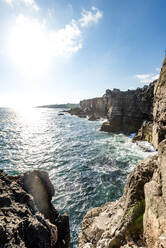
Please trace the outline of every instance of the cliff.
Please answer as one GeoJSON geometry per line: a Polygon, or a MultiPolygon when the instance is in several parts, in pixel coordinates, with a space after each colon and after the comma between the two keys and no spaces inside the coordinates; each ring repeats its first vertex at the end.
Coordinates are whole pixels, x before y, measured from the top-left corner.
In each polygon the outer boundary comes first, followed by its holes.
{"type": "Polygon", "coordinates": [[[155,84],[154,95],[155,95],[154,99],[153,118],[153,145],[157,148],[159,143],[165,138],[166,138],[166,96],[166,58],[165,56],[160,74],[159,81],[158,79],[156,86],[155,84]]]}
{"type": "Polygon", "coordinates": [[[96,98],[80,101],[80,106],[81,108],[89,117],[91,120],[93,117],[94,121],[96,119],[102,118],[106,118],[107,117],[108,105],[107,101],[107,97],[103,96],[103,97],[96,98]]]}
{"type": "Polygon", "coordinates": [[[158,155],[146,159],[138,164],[130,175],[124,189],[123,196],[118,201],[107,203],[103,206],[89,210],[82,222],[82,231],[79,237],[79,248],[117,248],[122,247],[127,248],[131,247],[136,248],[140,247],[155,248],[162,248],[166,247],[166,134],[165,130],[166,118],[166,71],[166,59],[165,57],[159,79],[155,85],[154,94],[153,123],[152,121],[150,128],[148,122],[144,122],[142,128],[143,132],[138,135],[140,137],[149,129],[147,136],[153,143],[158,150],[158,155]]]}
{"type": "Polygon", "coordinates": [[[106,94],[102,97],[84,100],[80,102],[80,108],[70,110],[69,113],[78,115],[80,117],[84,117],[88,116],[90,120],[96,120],[100,118],[106,118],[108,121],[103,124],[100,131],[112,132],[117,133],[122,132],[126,134],[134,133],[138,131],[144,121],[153,121],[153,97],[154,85],[156,81],[155,81],[149,85],[142,88],[138,88],[135,90],[121,91],[117,89],[112,90],[106,90],[106,94]]]}
{"type": "Polygon", "coordinates": [[[63,216],[58,213],[51,203],[51,200],[54,193],[54,190],[46,172],[38,171],[29,172],[16,177],[9,176],[2,171],[0,171],[0,243],[0,247],[9,247],[46,248],[65,248],[69,247],[69,221],[67,216],[63,216]]]}
{"type": "MultiPolygon", "coordinates": [[[[108,100],[108,111],[107,116],[110,126],[110,127],[109,131],[118,133],[121,132],[128,134],[137,132],[140,127],[145,120],[152,121],[153,117],[153,93],[155,81],[148,86],[144,86],[143,88],[138,88],[135,90],[122,91],[118,90],[109,91],[106,95],[108,100]]],[[[104,128],[101,129],[104,130],[104,128]]]]}

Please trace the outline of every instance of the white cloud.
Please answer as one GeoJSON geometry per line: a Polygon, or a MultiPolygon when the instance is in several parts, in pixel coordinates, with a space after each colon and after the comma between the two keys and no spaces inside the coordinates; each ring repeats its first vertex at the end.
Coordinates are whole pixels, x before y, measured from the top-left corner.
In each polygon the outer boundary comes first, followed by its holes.
{"type": "Polygon", "coordinates": [[[90,26],[88,25],[95,23],[96,25],[103,16],[103,13],[95,7],[93,7],[92,6],[91,11],[88,11],[84,9],[81,14],[81,18],[79,19],[80,25],[81,27],[85,27],[90,26]]]}
{"type": "Polygon", "coordinates": [[[159,78],[159,74],[138,74],[135,76],[138,80],[139,79],[140,82],[143,83],[148,83],[153,82],[153,81],[158,79],[159,78]]]}
{"type": "Polygon", "coordinates": [[[14,6],[19,4],[23,4],[27,6],[27,7],[31,7],[36,11],[40,10],[39,9],[39,7],[36,3],[35,0],[4,0],[5,2],[11,6],[14,6]]]}
{"type": "Polygon", "coordinates": [[[78,50],[82,48],[82,44],[81,31],[78,26],[75,20],[72,20],[71,24],[66,25],[64,28],[57,31],[52,31],[48,33],[49,37],[50,46],[52,50],[54,56],[64,56],[62,55],[68,56],[72,55],[72,54],[77,52],[78,50]]]}
{"type": "MultiPolygon", "coordinates": [[[[12,31],[12,34],[10,38],[12,45],[15,41],[16,46],[12,46],[12,50],[17,50],[13,47],[17,46],[19,54],[20,46],[22,49],[21,54],[26,52],[26,56],[30,58],[32,52],[32,58],[37,50],[39,55],[41,50],[41,54],[44,52],[49,54],[51,57],[55,56],[59,56],[68,57],[77,52],[82,48],[83,44],[83,31],[86,31],[81,27],[87,27],[91,23],[97,23],[102,16],[101,12],[96,8],[92,7],[93,14],[89,11],[84,11],[84,19],[81,18],[77,20],[73,20],[63,28],[58,30],[49,30],[47,26],[47,22],[41,21],[36,18],[28,18],[21,14],[16,17],[16,21],[12,31]],[[42,43],[39,39],[40,35],[44,47],[42,47],[42,43]],[[89,13],[86,16],[85,13],[89,13]]],[[[20,1],[24,1],[25,4],[33,5],[35,4],[34,0],[18,0],[20,1]]],[[[48,9],[48,14],[52,10],[48,9]]],[[[83,16],[83,13],[80,15],[83,16]]],[[[15,1],[11,0],[9,1],[15,1]]]]}
{"type": "MultiPolygon", "coordinates": [[[[51,29],[47,26],[48,22],[45,19],[41,20],[37,18],[27,18],[24,14],[20,14],[16,17],[15,22],[9,31],[8,41],[6,43],[6,47],[5,51],[7,51],[8,55],[11,59],[12,63],[22,72],[27,75],[37,74],[41,74],[41,72],[47,71],[50,66],[52,62],[53,57],[63,58],[67,58],[78,52],[83,46],[83,35],[85,31],[79,20],[73,20],[62,28],[57,30],[55,29],[51,29]]],[[[35,3],[34,0],[18,0],[20,1],[24,1],[25,4],[33,5],[35,3]]],[[[98,11],[94,6],[91,10],[96,11],[96,16],[98,11]]],[[[87,21],[90,23],[95,21],[87,21]]],[[[48,14],[49,16],[49,9],[48,14]]],[[[97,21],[94,22],[97,23],[97,21]]]]}

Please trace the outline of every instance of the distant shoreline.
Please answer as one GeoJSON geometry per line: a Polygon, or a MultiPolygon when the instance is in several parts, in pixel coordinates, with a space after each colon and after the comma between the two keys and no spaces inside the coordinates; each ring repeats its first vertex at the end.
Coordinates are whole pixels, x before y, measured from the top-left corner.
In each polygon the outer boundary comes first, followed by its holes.
{"type": "Polygon", "coordinates": [[[81,106],[78,104],[66,103],[68,104],[53,104],[47,105],[37,106],[34,108],[70,108],[68,109],[79,107],[81,106]]]}

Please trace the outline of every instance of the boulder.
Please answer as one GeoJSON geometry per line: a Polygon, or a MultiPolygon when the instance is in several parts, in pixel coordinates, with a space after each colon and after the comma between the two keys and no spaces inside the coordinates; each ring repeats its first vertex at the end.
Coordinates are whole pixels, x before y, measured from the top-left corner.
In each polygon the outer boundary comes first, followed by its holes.
{"type": "Polygon", "coordinates": [[[46,172],[38,171],[28,172],[22,175],[15,177],[9,176],[2,171],[0,171],[0,242],[0,247],[8,247],[47,248],[65,248],[69,247],[69,221],[67,216],[61,216],[52,205],[51,200],[54,193],[54,190],[46,172]]]}

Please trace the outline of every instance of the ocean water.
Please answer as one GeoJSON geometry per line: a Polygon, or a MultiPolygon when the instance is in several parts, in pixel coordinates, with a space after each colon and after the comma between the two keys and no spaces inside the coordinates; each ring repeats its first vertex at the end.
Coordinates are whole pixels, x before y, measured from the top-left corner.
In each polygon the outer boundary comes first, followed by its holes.
{"type": "Polygon", "coordinates": [[[100,132],[101,121],[90,122],[90,121],[66,114],[62,116],[58,115],[60,109],[33,109],[15,110],[2,108],[0,111],[0,168],[12,175],[16,175],[23,172],[34,169],[44,170],[48,172],[51,180],[55,188],[55,195],[53,198],[53,203],[56,209],[61,213],[67,212],[70,217],[71,239],[71,247],[78,247],[77,243],[78,235],[81,229],[81,222],[88,209],[99,206],[109,201],[113,201],[119,198],[122,194],[124,185],[130,172],[137,163],[139,161],[154,152],[153,148],[145,142],[140,146],[131,142],[131,138],[121,134],[117,135],[100,132]]]}

